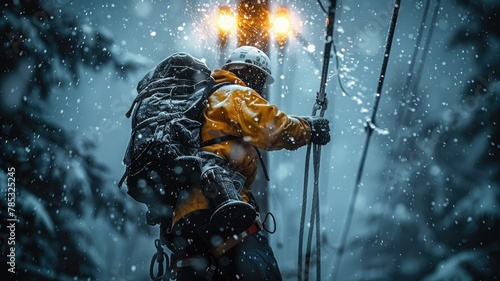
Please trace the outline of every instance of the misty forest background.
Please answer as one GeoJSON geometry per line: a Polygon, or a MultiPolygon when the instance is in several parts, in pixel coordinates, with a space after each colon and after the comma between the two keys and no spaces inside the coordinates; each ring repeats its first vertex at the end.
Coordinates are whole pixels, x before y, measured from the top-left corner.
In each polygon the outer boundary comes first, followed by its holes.
{"type": "MultiPolygon", "coordinates": [[[[2,2],[0,71],[0,178],[2,194],[7,194],[7,169],[16,168],[16,254],[17,280],[147,280],[150,259],[158,229],[145,225],[144,208],[126,195],[126,189],[118,189],[116,184],[123,170],[121,161],[129,133],[129,122],[123,115],[133,99],[137,79],[164,57],[176,51],[187,51],[206,60],[211,68],[216,68],[220,50],[214,48],[215,36],[205,16],[221,3],[214,1],[145,1],[133,0],[116,3],[108,1],[46,1],[8,0],[2,2]]],[[[403,1],[377,120],[379,128],[373,139],[340,274],[340,280],[500,280],[500,128],[499,72],[500,68],[500,2],[485,0],[403,1]]],[[[322,165],[321,203],[323,280],[331,280],[331,266],[364,140],[364,120],[369,114],[382,58],[392,1],[371,1],[367,3],[343,0],[337,13],[335,40],[339,54],[341,79],[349,93],[342,96],[337,81],[338,72],[332,59],[328,92],[331,102],[326,114],[332,122],[332,143],[325,147],[322,165]]],[[[271,1],[271,6],[286,4],[296,11],[298,28],[311,45],[304,46],[292,38],[282,59],[278,61],[274,42],[272,47],[273,73],[280,73],[275,88],[270,89],[270,100],[287,112],[306,116],[319,86],[319,70],[323,49],[324,15],[315,1],[271,1]]],[[[305,150],[269,153],[271,180],[268,195],[269,209],[277,216],[278,231],[270,239],[286,280],[294,280],[296,276],[298,230],[305,150]]],[[[6,276],[7,231],[6,226],[7,197],[3,195],[0,201],[1,227],[1,275],[6,276]]]]}

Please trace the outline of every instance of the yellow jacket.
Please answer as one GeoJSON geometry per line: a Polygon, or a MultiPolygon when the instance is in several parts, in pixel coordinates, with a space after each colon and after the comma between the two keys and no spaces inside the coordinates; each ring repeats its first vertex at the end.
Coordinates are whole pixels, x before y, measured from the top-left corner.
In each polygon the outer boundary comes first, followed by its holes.
{"type": "MultiPolygon", "coordinates": [[[[225,159],[239,172],[247,178],[241,195],[243,200],[248,202],[248,195],[250,186],[255,179],[258,163],[258,156],[254,147],[266,150],[277,150],[281,149],[294,150],[309,143],[311,136],[311,131],[307,122],[299,117],[287,115],[269,103],[256,92],[247,86],[237,77],[233,73],[223,70],[215,70],[212,75],[217,83],[228,82],[233,84],[221,87],[208,98],[208,105],[203,113],[205,122],[201,133],[203,141],[208,141],[215,138],[229,135],[237,136],[241,138],[204,147],[203,150],[217,154],[225,159]]],[[[201,188],[193,188],[183,202],[178,201],[174,214],[173,224],[185,215],[196,210],[209,208],[201,188]]]]}

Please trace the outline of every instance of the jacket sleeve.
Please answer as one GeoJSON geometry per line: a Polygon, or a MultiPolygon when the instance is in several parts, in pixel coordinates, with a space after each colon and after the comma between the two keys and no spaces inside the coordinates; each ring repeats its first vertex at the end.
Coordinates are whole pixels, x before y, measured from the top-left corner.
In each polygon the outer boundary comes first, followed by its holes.
{"type": "Polygon", "coordinates": [[[243,140],[261,149],[268,150],[276,150],[283,149],[294,150],[309,143],[311,136],[311,129],[306,121],[298,117],[287,115],[261,97],[257,92],[247,88],[242,88],[242,90],[235,90],[231,95],[231,106],[235,110],[227,110],[228,122],[235,126],[238,134],[243,137],[243,140]]]}

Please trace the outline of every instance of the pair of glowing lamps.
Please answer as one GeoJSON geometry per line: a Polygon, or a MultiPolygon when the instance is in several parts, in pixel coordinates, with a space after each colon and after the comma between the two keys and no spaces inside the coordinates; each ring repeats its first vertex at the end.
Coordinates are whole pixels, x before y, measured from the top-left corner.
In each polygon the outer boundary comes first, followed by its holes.
{"type": "MultiPolygon", "coordinates": [[[[280,37],[287,36],[291,30],[291,26],[289,12],[286,8],[280,6],[275,13],[272,23],[272,30],[276,35],[280,37]]],[[[237,20],[236,16],[229,7],[221,7],[219,10],[217,22],[217,26],[220,32],[224,34],[227,34],[236,29],[237,20]]]]}

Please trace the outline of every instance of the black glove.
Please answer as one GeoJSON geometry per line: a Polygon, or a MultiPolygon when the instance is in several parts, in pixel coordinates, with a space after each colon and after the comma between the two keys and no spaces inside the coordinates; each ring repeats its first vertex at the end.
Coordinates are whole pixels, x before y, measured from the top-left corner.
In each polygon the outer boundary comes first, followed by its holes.
{"type": "Polygon", "coordinates": [[[330,136],[329,132],[330,132],[329,122],[326,118],[315,116],[312,116],[308,117],[301,117],[308,122],[311,129],[311,142],[315,144],[322,145],[326,145],[330,140],[330,136]]]}

